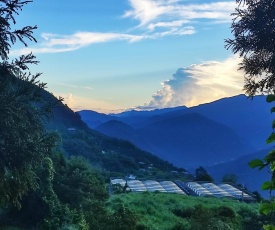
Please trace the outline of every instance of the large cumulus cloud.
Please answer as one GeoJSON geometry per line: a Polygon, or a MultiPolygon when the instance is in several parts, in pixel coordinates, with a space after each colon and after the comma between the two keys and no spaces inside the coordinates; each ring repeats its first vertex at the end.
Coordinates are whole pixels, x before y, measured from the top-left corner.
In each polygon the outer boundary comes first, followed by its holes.
{"type": "Polygon", "coordinates": [[[221,98],[235,95],[243,93],[244,73],[237,68],[239,68],[238,64],[240,61],[239,57],[234,56],[220,62],[214,61],[207,62],[197,65],[193,65],[186,68],[180,68],[173,74],[172,78],[166,81],[161,84],[161,89],[154,94],[150,102],[143,106],[143,108],[162,108],[179,106],[181,105],[192,106],[213,101],[221,98]]]}

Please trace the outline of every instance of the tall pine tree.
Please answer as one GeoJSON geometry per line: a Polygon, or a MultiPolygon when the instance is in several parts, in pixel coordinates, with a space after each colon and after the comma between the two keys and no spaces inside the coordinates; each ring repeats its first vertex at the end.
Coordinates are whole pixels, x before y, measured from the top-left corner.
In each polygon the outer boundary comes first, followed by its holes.
{"type": "Polygon", "coordinates": [[[20,201],[23,195],[32,190],[38,188],[36,170],[48,156],[51,149],[55,144],[56,136],[47,134],[43,127],[42,120],[49,111],[50,105],[44,103],[40,94],[45,85],[38,80],[40,73],[33,75],[29,72],[28,64],[37,64],[34,54],[23,55],[16,59],[12,60],[9,59],[9,52],[12,46],[18,41],[27,46],[26,41],[36,41],[33,36],[33,32],[38,26],[26,26],[20,29],[12,29],[15,25],[15,15],[18,15],[24,6],[33,1],[13,0],[0,0],[0,98],[0,205],[14,205],[20,208],[20,201]]]}

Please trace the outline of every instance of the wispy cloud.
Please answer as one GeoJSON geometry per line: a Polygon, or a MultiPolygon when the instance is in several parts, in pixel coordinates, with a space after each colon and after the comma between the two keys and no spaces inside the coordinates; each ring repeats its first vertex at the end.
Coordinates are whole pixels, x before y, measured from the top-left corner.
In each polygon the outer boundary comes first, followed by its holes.
{"type": "Polygon", "coordinates": [[[92,87],[86,86],[73,85],[60,83],[56,83],[56,85],[57,85],[68,88],[75,88],[89,90],[89,91],[93,89],[92,87]]]}
{"type": "Polygon", "coordinates": [[[189,35],[195,33],[194,28],[189,26],[176,31],[172,29],[164,32],[151,34],[151,35],[144,34],[138,35],[127,34],[121,33],[105,33],[83,32],[78,32],[74,34],[70,35],[50,34],[46,33],[42,34],[42,41],[35,47],[25,48],[11,51],[10,55],[14,56],[27,54],[31,52],[36,54],[43,53],[53,53],[73,51],[94,44],[99,43],[103,43],[115,41],[127,41],[131,43],[136,42],[147,39],[156,39],[160,37],[175,35],[189,35]]]}
{"type": "Polygon", "coordinates": [[[224,1],[200,4],[191,4],[187,1],[177,0],[128,0],[130,8],[122,16],[123,20],[127,19],[136,20],[137,22],[137,27],[128,29],[135,33],[129,33],[119,32],[115,33],[109,32],[92,32],[86,31],[82,32],[78,32],[68,35],[45,33],[42,34],[39,44],[34,47],[20,49],[11,51],[11,55],[17,55],[26,54],[32,52],[36,54],[43,53],[53,53],[73,51],[93,44],[119,41],[136,42],[148,39],[156,39],[167,36],[175,36],[192,35],[198,31],[199,21],[201,19],[207,20],[212,23],[228,23],[231,19],[230,13],[233,12],[236,5],[234,1],[224,1]]]}
{"type": "Polygon", "coordinates": [[[151,0],[129,0],[131,8],[130,10],[126,11],[123,17],[126,18],[131,18],[137,20],[139,23],[138,27],[139,27],[151,30],[158,27],[167,26],[172,26],[175,28],[179,28],[183,26],[183,24],[190,23],[194,22],[194,20],[205,19],[212,21],[213,23],[218,22],[228,22],[232,19],[230,15],[234,10],[237,4],[233,1],[223,1],[210,3],[198,4],[191,4],[184,1],[151,0]]]}
{"type": "Polygon", "coordinates": [[[244,73],[238,70],[238,63],[240,63],[240,58],[233,56],[221,62],[213,61],[208,62],[198,65],[193,65],[187,68],[182,68],[178,69],[171,79],[166,81],[161,84],[161,89],[153,95],[151,101],[143,106],[139,107],[144,109],[149,108],[160,108],[180,106],[180,105],[193,106],[203,103],[209,102],[224,97],[231,96],[242,93],[244,77],[244,73]]]}
{"type": "Polygon", "coordinates": [[[146,38],[146,36],[138,35],[123,34],[115,33],[105,33],[83,32],[78,32],[71,35],[52,34],[46,33],[41,34],[42,40],[37,47],[27,48],[16,50],[11,51],[11,55],[19,55],[26,54],[32,52],[36,54],[41,53],[51,53],[66,52],[76,50],[93,44],[100,43],[122,40],[133,42],[139,41],[146,38]]]}
{"type": "Polygon", "coordinates": [[[182,27],[183,25],[188,23],[190,21],[188,20],[177,20],[173,21],[163,22],[152,23],[148,24],[148,29],[151,30],[155,30],[157,28],[169,28],[182,27]]]}
{"type": "Polygon", "coordinates": [[[44,33],[42,36],[45,40],[46,41],[48,46],[62,46],[77,47],[81,47],[92,44],[97,43],[102,43],[117,40],[125,40],[131,42],[139,41],[140,40],[144,38],[144,36],[132,35],[128,34],[112,33],[105,33],[83,32],[79,32],[72,35],[61,35],[44,33]]]}

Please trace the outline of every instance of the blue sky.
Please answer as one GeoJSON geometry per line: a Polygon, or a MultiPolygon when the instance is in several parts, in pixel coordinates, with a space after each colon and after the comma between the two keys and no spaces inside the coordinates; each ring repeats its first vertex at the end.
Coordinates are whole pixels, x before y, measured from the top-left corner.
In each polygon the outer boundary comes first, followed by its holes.
{"type": "Polygon", "coordinates": [[[101,112],[118,112],[129,108],[146,109],[172,107],[182,105],[191,106],[242,93],[243,73],[237,71],[240,59],[224,48],[224,39],[230,37],[231,14],[236,6],[235,1],[180,0],[82,0],[77,2],[69,0],[36,0],[27,5],[17,18],[16,28],[26,25],[39,25],[35,33],[38,43],[29,43],[28,48],[18,45],[14,46],[11,55],[15,56],[32,51],[40,62],[39,65],[30,67],[32,72],[43,72],[41,80],[48,83],[48,91],[65,98],[65,102],[74,110],[89,109],[101,112]]]}

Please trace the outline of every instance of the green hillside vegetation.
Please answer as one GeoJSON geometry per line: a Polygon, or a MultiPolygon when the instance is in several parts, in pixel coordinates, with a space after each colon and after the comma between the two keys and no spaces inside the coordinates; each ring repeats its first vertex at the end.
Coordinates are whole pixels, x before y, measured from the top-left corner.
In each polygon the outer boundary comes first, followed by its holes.
{"type": "Polygon", "coordinates": [[[110,177],[125,177],[126,175],[133,174],[139,177],[153,178],[158,179],[190,179],[190,175],[183,173],[187,171],[183,169],[178,168],[167,162],[147,152],[141,150],[134,145],[127,141],[107,137],[92,130],[76,130],[72,132],[64,131],[60,132],[62,138],[61,147],[67,156],[81,156],[86,158],[95,167],[110,177]],[[172,173],[176,171],[179,173],[172,173]]]}
{"type": "Polygon", "coordinates": [[[30,192],[24,196],[21,202],[21,209],[12,205],[1,206],[0,213],[0,229],[18,229],[25,230],[30,229],[53,230],[90,230],[88,229],[99,230],[128,229],[129,221],[135,225],[135,215],[128,211],[126,219],[124,210],[120,205],[112,204],[112,210],[108,209],[107,202],[108,195],[102,175],[93,169],[87,161],[81,158],[74,158],[66,159],[63,154],[53,152],[48,159],[36,171],[38,178],[38,188],[30,192]],[[118,227],[116,223],[121,223],[118,227]]]}
{"type": "Polygon", "coordinates": [[[119,204],[122,207],[128,212],[128,211],[135,216],[136,224],[136,228],[130,228],[130,229],[171,230],[199,230],[203,229],[208,230],[220,229],[225,230],[258,230],[268,221],[270,221],[270,216],[260,215],[258,211],[259,204],[248,204],[228,199],[207,198],[186,196],[182,195],[162,193],[153,193],[146,192],[142,193],[134,193],[115,195],[111,196],[108,201],[108,208],[113,212],[119,204]]]}

